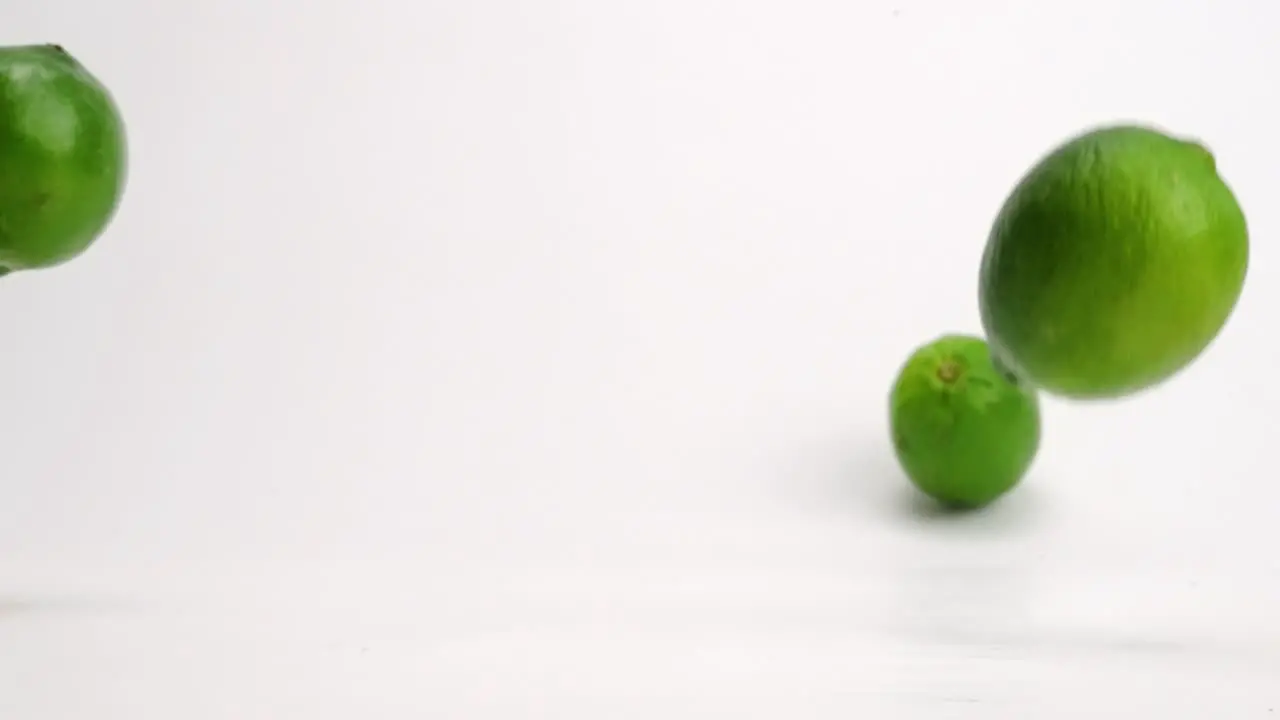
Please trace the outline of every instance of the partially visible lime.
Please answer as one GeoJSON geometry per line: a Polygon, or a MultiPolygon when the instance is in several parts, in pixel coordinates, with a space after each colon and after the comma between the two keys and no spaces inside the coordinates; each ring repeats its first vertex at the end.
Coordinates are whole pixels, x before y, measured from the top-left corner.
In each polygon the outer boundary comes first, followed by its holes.
{"type": "Polygon", "coordinates": [[[989,504],[1015,487],[1029,469],[1040,445],[1040,416],[1037,392],[994,364],[986,342],[978,337],[949,334],[915,350],[901,369],[890,395],[890,419],[893,447],[908,478],[917,488],[943,505],[956,508],[973,508],[989,504]]]}
{"type": "Polygon", "coordinates": [[[980,307],[987,336],[1003,363],[1044,391],[1075,398],[1107,398],[1128,395],[1168,379],[1198,357],[1219,333],[1241,296],[1250,254],[1246,219],[1230,187],[1219,177],[1214,157],[1203,145],[1140,126],[1121,125],[1099,128],[1071,139],[1040,160],[1014,189],[999,212],[987,243],[980,273],[980,307]]]}
{"type": "Polygon", "coordinates": [[[126,141],[123,121],[111,94],[99,80],[65,50],[57,45],[0,46],[0,275],[15,270],[43,268],[61,264],[83,253],[100,235],[114,215],[124,189],[126,170],[126,141]]]}

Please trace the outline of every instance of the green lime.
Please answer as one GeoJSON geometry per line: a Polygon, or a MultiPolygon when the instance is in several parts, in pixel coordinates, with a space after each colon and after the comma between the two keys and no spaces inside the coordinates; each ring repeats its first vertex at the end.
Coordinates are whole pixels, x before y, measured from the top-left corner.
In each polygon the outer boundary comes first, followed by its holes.
{"type": "Polygon", "coordinates": [[[989,504],[1016,486],[1029,468],[1037,452],[1040,438],[1040,412],[1036,390],[1024,385],[993,362],[987,343],[978,337],[949,334],[915,350],[899,372],[890,397],[890,419],[892,438],[897,458],[914,486],[947,507],[973,508],[989,504]]]}
{"type": "Polygon", "coordinates": [[[1000,359],[1021,376],[1048,392],[1074,398],[1112,398],[1134,393],[1168,379],[1196,359],[1220,332],[1243,292],[1250,248],[1245,217],[1233,193],[1218,174],[1214,157],[1203,145],[1139,126],[1109,126],[1072,138],[1039,161],[1017,185],[999,212],[987,243],[980,272],[980,305],[985,331],[1000,359]]]}
{"type": "Polygon", "coordinates": [[[80,255],[96,240],[113,216],[123,192],[126,172],[126,140],[123,122],[111,94],[90,72],[58,45],[0,46],[0,275],[17,270],[51,267],[80,255]]]}

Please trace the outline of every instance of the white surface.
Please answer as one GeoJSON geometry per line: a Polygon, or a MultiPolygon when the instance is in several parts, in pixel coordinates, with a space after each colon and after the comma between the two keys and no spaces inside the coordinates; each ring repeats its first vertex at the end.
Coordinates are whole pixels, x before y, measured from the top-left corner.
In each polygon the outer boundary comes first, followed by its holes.
{"type": "Polygon", "coordinates": [[[1267,718],[1280,704],[1280,486],[1276,477],[1276,192],[1280,184],[1277,13],[1270,3],[666,1],[220,2],[45,0],[5,8],[3,42],[62,42],[113,86],[132,128],[132,183],[119,221],[92,252],[60,270],[5,278],[0,549],[0,717],[13,720],[652,718],[1267,718]],[[1255,241],[1249,284],[1237,314],[1204,361],[1159,391],[1115,405],[1048,405],[1043,452],[1023,489],[985,515],[936,519],[913,501],[888,452],[886,388],[910,349],[942,332],[977,330],[976,267],[989,221],[1013,181],[1043,150],[1082,127],[1119,118],[1147,119],[1209,142],[1248,213],[1255,241]]]}

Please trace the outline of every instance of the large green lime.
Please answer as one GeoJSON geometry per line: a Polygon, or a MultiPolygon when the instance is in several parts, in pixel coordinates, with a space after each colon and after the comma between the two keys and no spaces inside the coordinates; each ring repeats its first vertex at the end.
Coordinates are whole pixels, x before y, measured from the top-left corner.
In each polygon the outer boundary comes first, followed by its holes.
{"type": "Polygon", "coordinates": [[[0,47],[0,274],[16,270],[50,267],[78,256],[91,245],[111,220],[123,192],[126,170],[126,142],[123,122],[111,94],[86,68],[59,46],[50,45],[0,47]]]}
{"type": "Polygon", "coordinates": [[[1218,334],[1235,307],[1245,280],[1249,250],[1246,220],[1231,190],[1218,174],[1213,155],[1202,145],[1141,126],[1108,126],[1072,138],[1039,161],[1017,185],[998,214],[987,243],[980,272],[980,305],[986,333],[1001,362],[1040,388],[1070,398],[1106,398],[1127,395],[1166,380],[1197,358],[1218,334]]]}
{"type": "Polygon", "coordinates": [[[899,461],[913,485],[947,507],[970,508],[986,505],[1014,488],[1028,470],[1039,448],[1040,416],[1036,390],[1023,386],[993,363],[988,347],[981,338],[949,334],[915,350],[900,370],[890,396],[890,421],[893,444],[899,461]]]}

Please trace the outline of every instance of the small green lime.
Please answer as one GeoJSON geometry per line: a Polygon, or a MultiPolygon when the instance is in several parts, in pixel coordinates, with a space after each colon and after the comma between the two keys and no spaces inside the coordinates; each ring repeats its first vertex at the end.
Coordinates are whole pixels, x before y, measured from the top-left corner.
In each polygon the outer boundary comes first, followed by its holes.
{"type": "Polygon", "coordinates": [[[1203,145],[1145,127],[1121,125],[1098,128],[1069,140],[1040,160],[1014,188],[995,220],[982,260],[979,296],[984,328],[996,353],[1014,371],[1046,392],[1074,398],[1112,398],[1131,394],[1164,381],[1195,360],[1219,334],[1241,295],[1250,255],[1246,219],[1234,195],[1218,173],[1214,157],[1203,145]]]}
{"type": "Polygon", "coordinates": [[[52,267],[82,254],[99,236],[113,216],[124,190],[126,170],[126,141],[123,121],[111,94],[86,68],[58,45],[0,46],[0,274],[18,270],[52,267]]]}
{"type": "Polygon", "coordinates": [[[1015,487],[1029,468],[1037,452],[1040,438],[1040,417],[1037,393],[994,363],[986,342],[978,337],[949,334],[915,350],[899,372],[890,397],[890,419],[893,447],[906,475],[916,487],[945,506],[973,509],[990,503],[1015,487]]]}

